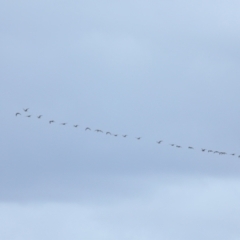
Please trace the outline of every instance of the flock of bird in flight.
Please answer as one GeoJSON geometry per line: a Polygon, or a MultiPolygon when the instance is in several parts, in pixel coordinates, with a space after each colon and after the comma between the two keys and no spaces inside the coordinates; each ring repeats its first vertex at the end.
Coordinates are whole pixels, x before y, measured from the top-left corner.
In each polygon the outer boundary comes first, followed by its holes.
{"type": "MultiPolygon", "coordinates": [[[[222,155],[227,155],[227,153],[222,151],[218,151],[210,150],[203,148],[201,148],[201,151],[204,152],[212,153],[222,155]]],[[[116,137],[119,135],[117,134],[112,134],[112,133],[108,131],[107,133],[106,131],[106,135],[112,135],[116,137]]],[[[179,145],[173,144],[170,144],[170,146],[178,148],[183,148],[179,145]]],[[[105,133],[102,130],[98,129],[96,129],[95,132],[100,133],[105,133]]],[[[27,113],[29,109],[30,108],[23,108],[24,112],[27,113]]],[[[155,142],[158,144],[161,144],[163,141],[164,140],[160,140],[155,142]]],[[[53,120],[49,120],[49,124],[52,124],[56,122],[53,120]]],[[[91,131],[91,128],[87,127],[86,126],[85,131],[91,131]]],[[[15,115],[15,116],[22,115],[20,112],[17,112],[15,115]]],[[[195,149],[189,145],[188,149],[193,150],[195,149]]],[[[41,119],[43,115],[38,115],[37,118],[40,119],[41,119]]],[[[64,122],[60,124],[64,126],[68,124],[65,122],[64,122]]],[[[232,153],[229,155],[233,156],[237,156],[235,153],[232,153]]],[[[77,125],[73,125],[73,127],[77,128],[79,125],[75,124],[77,125]]],[[[122,137],[126,138],[128,135],[124,134],[126,135],[122,135],[122,137]]],[[[26,115],[26,117],[30,118],[32,116],[30,115],[26,115]]],[[[142,138],[140,137],[136,137],[137,140],[139,140],[142,138]]],[[[238,158],[240,158],[240,155],[239,156],[238,154],[238,158]]]]}

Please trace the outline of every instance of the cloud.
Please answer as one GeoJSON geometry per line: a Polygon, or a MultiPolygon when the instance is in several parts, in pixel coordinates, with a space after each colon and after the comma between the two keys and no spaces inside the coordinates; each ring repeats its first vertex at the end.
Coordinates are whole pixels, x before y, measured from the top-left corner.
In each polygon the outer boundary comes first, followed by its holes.
{"type": "Polygon", "coordinates": [[[22,239],[46,237],[44,229],[48,229],[51,237],[76,236],[91,239],[125,238],[138,239],[197,239],[238,239],[239,233],[237,226],[239,166],[238,150],[239,134],[239,40],[239,3],[235,1],[222,2],[206,1],[195,3],[188,1],[147,1],[96,2],[54,1],[19,1],[14,4],[3,2],[0,9],[0,53],[0,77],[2,81],[0,99],[2,116],[0,120],[1,129],[0,140],[1,157],[0,162],[1,207],[5,221],[0,233],[0,238],[22,239]],[[226,156],[203,152],[201,148],[228,152],[226,156]],[[94,132],[96,128],[119,135],[115,137],[94,132]],[[32,118],[26,118],[23,109],[28,106],[32,118]],[[181,149],[170,147],[171,143],[181,145],[181,149]],[[87,127],[92,127],[92,132],[83,131],[87,127]],[[15,113],[20,111],[23,115],[16,117],[15,113]],[[27,234],[26,228],[29,224],[31,228],[27,234]],[[193,146],[195,150],[189,150],[187,146],[193,146]],[[42,119],[36,119],[39,114],[43,115],[42,119]],[[51,119],[55,120],[54,124],[48,124],[51,119]],[[158,140],[163,140],[161,145],[156,144],[158,140]],[[80,125],[77,129],[72,124],[80,125]],[[142,137],[139,142],[135,137],[142,137]]]}

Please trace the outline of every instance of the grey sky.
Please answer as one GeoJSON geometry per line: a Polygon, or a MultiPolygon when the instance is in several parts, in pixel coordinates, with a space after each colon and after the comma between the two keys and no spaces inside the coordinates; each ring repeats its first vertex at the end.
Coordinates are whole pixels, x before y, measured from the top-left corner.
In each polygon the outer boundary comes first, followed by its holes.
{"type": "Polygon", "coordinates": [[[0,76],[1,80],[0,97],[1,106],[0,163],[0,239],[28,240],[33,239],[96,239],[105,240],[136,239],[140,240],[153,239],[180,240],[201,239],[238,240],[240,236],[239,224],[240,172],[240,158],[228,155],[232,152],[240,156],[239,141],[240,64],[239,1],[233,1],[104,1],[0,1],[0,76]],[[230,153],[225,157],[201,152],[201,148],[224,151],[230,153]],[[115,137],[100,133],[84,131],[85,127],[111,132],[120,135],[115,137]],[[171,148],[170,143],[182,145],[181,149],[171,148]],[[30,119],[22,110],[29,106],[30,119]],[[15,117],[15,112],[22,112],[21,116],[15,117]],[[160,145],[156,144],[159,139],[165,141],[160,145]],[[123,134],[128,134],[127,139],[119,136],[123,134]],[[188,150],[187,146],[193,146],[195,150],[188,150]],[[47,123],[52,119],[56,120],[54,124],[47,123]],[[42,113],[42,119],[36,119],[42,113]],[[68,122],[62,127],[61,122],[68,122]],[[72,124],[79,124],[77,129],[72,124]],[[141,141],[136,140],[141,135],[141,141]]]}

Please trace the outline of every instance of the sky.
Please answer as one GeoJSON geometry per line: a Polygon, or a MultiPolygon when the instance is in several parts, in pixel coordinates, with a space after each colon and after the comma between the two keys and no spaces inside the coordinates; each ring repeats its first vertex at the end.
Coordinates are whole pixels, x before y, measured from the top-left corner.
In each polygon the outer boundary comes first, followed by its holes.
{"type": "Polygon", "coordinates": [[[206,0],[196,1],[184,0],[162,1],[148,0],[96,1],[30,0],[9,1],[1,0],[0,5],[0,101],[1,105],[0,132],[0,240],[48,240],[53,239],[120,240],[124,239],[139,240],[193,240],[226,240],[239,240],[240,192],[239,106],[240,98],[240,49],[239,14],[240,2],[235,0],[226,1],[206,0]],[[227,155],[214,154],[207,150],[222,151],[227,155]],[[107,130],[119,136],[106,135],[107,130]],[[97,133],[95,129],[101,129],[104,133],[97,133]],[[89,126],[92,131],[84,131],[89,126]],[[50,120],[56,121],[49,125],[50,120]],[[15,116],[18,111],[21,115],[15,116]]]}

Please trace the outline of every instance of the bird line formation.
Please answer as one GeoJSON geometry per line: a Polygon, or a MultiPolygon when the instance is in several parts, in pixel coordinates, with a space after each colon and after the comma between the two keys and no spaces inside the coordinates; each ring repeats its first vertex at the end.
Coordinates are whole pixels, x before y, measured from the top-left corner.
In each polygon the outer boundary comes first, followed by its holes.
{"type": "MultiPolygon", "coordinates": [[[[240,155],[238,155],[234,153],[229,154],[226,152],[221,151],[217,151],[209,149],[201,148],[201,152],[213,153],[214,154],[225,155],[238,156],[239,159],[240,157],[240,155]]],[[[114,134],[109,131],[105,132],[106,135],[110,135],[115,137],[120,136],[124,137],[125,139],[128,135],[126,134],[122,135],[118,134],[114,134]]],[[[24,113],[28,115],[24,116],[29,118],[33,116],[31,115],[29,115],[28,112],[29,108],[23,108],[24,113]]],[[[182,146],[175,144],[168,144],[172,147],[175,147],[179,149],[183,147],[182,146]]],[[[99,129],[95,129],[94,131],[98,133],[104,133],[103,131],[99,129]]],[[[57,122],[54,120],[49,120],[49,124],[53,124],[57,122]]],[[[19,112],[18,112],[14,115],[17,117],[23,115],[19,112]]],[[[85,131],[91,131],[93,130],[89,127],[87,127],[86,126],[85,131]]],[[[191,146],[188,146],[188,149],[191,150],[195,150],[195,148],[191,146]]],[[[160,140],[155,142],[158,144],[161,144],[163,141],[164,140],[160,140]]],[[[80,126],[77,124],[71,125],[75,128],[77,128],[80,126]]],[[[61,123],[59,123],[63,126],[67,125],[67,123],[65,122],[61,123]]],[[[40,119],[44,116],[42,115],[38,115],[37,118],[40,119]]],[[[139,140],[143,137],[135,137],[136,140],[139,140]]]]}

